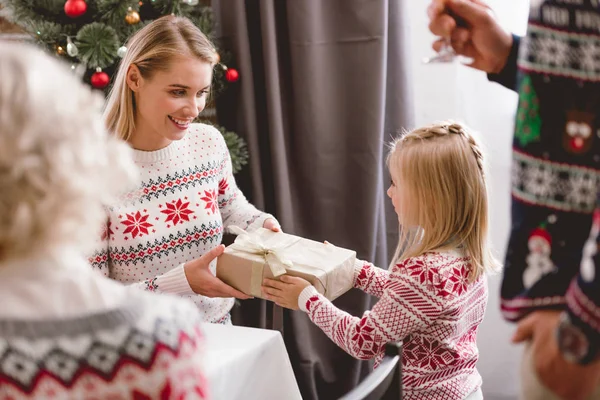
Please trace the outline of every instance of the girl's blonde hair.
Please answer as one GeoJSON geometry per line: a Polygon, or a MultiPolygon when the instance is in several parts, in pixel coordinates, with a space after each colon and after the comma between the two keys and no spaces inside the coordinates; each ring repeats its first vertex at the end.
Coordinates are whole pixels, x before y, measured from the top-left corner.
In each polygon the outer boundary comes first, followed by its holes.
{"type": "Polygon", "coordinates": [[[106,219],[105,206],[136,184],[137,169],[132,159],[130,147],[122,141],[107,134],[101,115],[103,98],[81,83],[68,67],[35,47],[21,44],[0,42],[0,262],[35,255],[62,247],[76,247],[83,254],[91,250],[106,219]]]}
{"type": "Polygon", "coordinates": [[[487,270],[493,270],[498,265],[489,248],[487,239],[488,221],[488,204],[483,155],[480,147],[470,132],[460,124],[452,122],[446,122],[417,129],[405,134],[393,143],[388,158],[388,167],[396,172],[403,192],[408,204],[403,204],[401,235],[394,262],[421,255],[429,251],[462,247],[471,259],[472,268],[469,277],[470,282],[476,280],[487,270]]]}
{"type": "Polygon", "coordinates": [[[152,22],[135,33],[126,44],[127,51],[119,66],[114,82],[107,101],[104,113],[107,129],[112,133],[124,140],[128,140],[135,129],[135,119],[136,107],[133,93],[126,83],[127,71],[132,64],[137,66],[143,78],[150,80],[155,72],[168,70],[170,63],[174,58],[184,56],[192,56],[213,66],[218,62],[218,56],[212,43],[191,21],[183,17],[169,16],[164,16],[152,22]]]}

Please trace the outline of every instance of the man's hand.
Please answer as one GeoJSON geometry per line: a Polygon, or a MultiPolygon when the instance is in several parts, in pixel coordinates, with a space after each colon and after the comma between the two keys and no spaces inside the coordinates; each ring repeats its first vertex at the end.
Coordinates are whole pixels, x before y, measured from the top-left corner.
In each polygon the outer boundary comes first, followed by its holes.
{"type": "Polygon", "coordinates": [[[556,331],[559,323],[560,311],[536,311],[529,315],[518,324],[517,330],[512,339],[513,343],[520,343],[527,340],[531,340],[531,351],[535,373],[540,381],[550,390],[565,400],[584,400],[593,392],[600,382],[600,363],[595,363],[583,366],[566,361],[561,355],[556,338],[556,331]]]}
{"type": "Polygon", "coordinates": [[[442,38],[433,43],[433,48],[438,52],[448,39],[456,53],[472,59],[474,61],[468,66],[490,73],[499,73],[505,66],[512,47],[512,36],[498,24],[489,7],[481,0],[432,0],[427,10],[430,21],[429,28],[432,33],[442,38]]]}

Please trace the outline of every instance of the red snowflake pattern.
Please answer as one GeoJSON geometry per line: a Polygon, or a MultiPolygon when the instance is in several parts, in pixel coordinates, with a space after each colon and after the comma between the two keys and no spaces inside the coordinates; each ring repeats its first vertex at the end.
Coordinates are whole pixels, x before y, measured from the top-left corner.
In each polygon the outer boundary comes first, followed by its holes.
{"type": "Polygon", "coordinates": [[[401,273],[407,274],[415,279],[421,284],[429,286],[439,284],[441,280],[439,273],[439,269],[435,267],[428,266],[421,260],[410,259],[406,261],[397,265],[399,268],[401,273]]]}
{"type": "Polygon", "coordinates": [[[102,241],[107,240],[110,236],[114,234],[110,227],[111,227],[111,221],[108,221],[108,222],[104,228],[102,233],[101,238],[102,241]]]}
{"type": "Polygon", "coordinates": [[[132,238],[136,238],[138,235],[140,236],[149,234],[148,229],[153,226],[151,223],[147,222],[149,215],[147,214],[143,215],[138,211],[134,214],[126,214],[126,220],[120,222],[127,227],[123,233],[125,234],[132,233],[132,238]]]}
{"type": "Polygon", "coordinates": [[[361,269],[360,273],[359,274],[356,279],[356,286],[359,287],[364,287],[366,286],[367,272],[368,265],[364,265],[361,269]]]}
{"type": "Polygon", "coordinates": [[[218,207],[217,198],[217,191],[215,190],[204,190],[204,196],[200,198],[206,203],[205,208],[205,209],[210,210],[213,214],[217,212],[218,207]]]}
{"type": "Polygon", "coordinates": [[[450,295],[459,296],[467,291],[468,285],[469,287],[468,274],[464,268],[458,267],[452,267],[447,273],[446,279],[442,279],[434,286],[437,290],[438,295],[445,297],[450,295]]]}
{"type": "Polygon", "coordinates": [[[426,337],[420,337],[418,343],[411,341],[404,346],[403,351],[403,355],[407,361],[411,361],[423,368],[427,368],[435,370],[447,365],[452,365],[458,358],[458,354],[457,354],[446,347],[439,341],[430,339],[426,337]]]}
{"type": "Polygon", "coordinates": [[[229,186],[227,180],[224,178],[219,181],[219,192],[218,190],[219,195],[224,195],[229,186]]]}
{"type": "Polygon", "coordinates": [[[177,199],[179,200],[171,202],[165,204],[166,208],[160,211],[168,216],[165,221],[166,222],[172,221],[173,225],[174,226],[181,222],[186,221],[190,221],[189,215],[195,213],[187,207],[191,204],[188,202],[183,203],[181,199],[177,199]]]}
{"type": "Polygon", "coordinates": [[[362,355],[368,355],[373,356],[379,352],[379,345],[375,344],[374,332],[375,328],[366,324],[368,320],[364,319],[356,326],[355,331],[352,337],[352,341],[356,344],[362,355]]]}

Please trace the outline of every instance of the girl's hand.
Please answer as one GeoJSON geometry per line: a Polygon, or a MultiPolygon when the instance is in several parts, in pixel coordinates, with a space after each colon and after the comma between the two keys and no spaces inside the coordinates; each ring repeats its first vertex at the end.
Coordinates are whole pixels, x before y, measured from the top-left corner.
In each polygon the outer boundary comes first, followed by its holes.
{"type": "Polygon", "coordinates": [[[265,220],[263,224],[263,228],[271,230],[275,232],[279,232],[281,231],[281,227],[278,222],[278,221],[272,218],[269,218],[265,220]]]}
{"type": "Polygon", "coordinates": [[[281,281],[270,279],[264,279],[263,283],[262,290],[268,300],[272,301],[278,305],[289,309],[296,310],[298,309],[298,299],[301,292],[308,286],[310,286],[309,282],[301,278],[284,275],[280,277],[281,281]]]}

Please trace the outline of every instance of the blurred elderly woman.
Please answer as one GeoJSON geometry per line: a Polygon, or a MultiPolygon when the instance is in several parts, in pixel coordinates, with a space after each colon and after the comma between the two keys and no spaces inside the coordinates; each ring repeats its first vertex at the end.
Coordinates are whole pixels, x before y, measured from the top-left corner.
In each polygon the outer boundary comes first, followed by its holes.
{"type": "MultiPolygon", "coordinates": [[[[109,204],[122,191],[130,188],[137,173],[126,145],[105,132],[101,116],[102,99],[79,82],[66,67],[50,57],[28,46],[0,42],[0,398],[182,398],[193,393],[192,398],[203,398],[205,389],[201,371],[201,333],[198,310],[183,299],[156,295],[122,285],[104,277],[90,268],[85,257],[92,247],[105,215],[103,204],[109,204]]],[[[208,263],[214,254],[205,254],[208,263]]]]}

